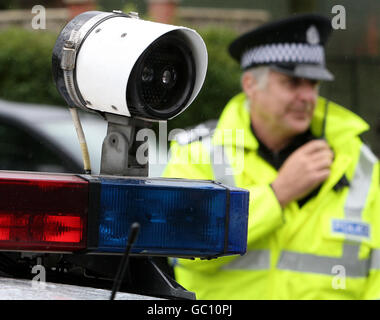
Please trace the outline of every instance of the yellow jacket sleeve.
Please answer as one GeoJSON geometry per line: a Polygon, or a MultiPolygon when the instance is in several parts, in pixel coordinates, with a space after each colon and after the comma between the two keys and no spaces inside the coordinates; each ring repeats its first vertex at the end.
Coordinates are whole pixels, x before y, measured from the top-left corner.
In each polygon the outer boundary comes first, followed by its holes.
{"type": "Polygon", "coordinates": [[[285,221],[282,209],[270,185],[257,185],[246,188],[248,189],[250,194],[249,214],[248,229],[248,248],[255,246],[255,242],[260,240],[283,225],[285,221]]]}
{"type": "Polygon", "coordinates": [[[172,144],[170,151],[170,158],[169,162],[164,171],[162,175],[163,177],[174,178],[197,179],[208,180],[213,180],[213,174],[209,162],[209,158],[205,151],[202,152],[202,147],[201,142],[195,142],[191,144],[187,144],[182,146],[176,143],[172,144]],[[203,160],[202,157],[207,157],[203,160]]]}

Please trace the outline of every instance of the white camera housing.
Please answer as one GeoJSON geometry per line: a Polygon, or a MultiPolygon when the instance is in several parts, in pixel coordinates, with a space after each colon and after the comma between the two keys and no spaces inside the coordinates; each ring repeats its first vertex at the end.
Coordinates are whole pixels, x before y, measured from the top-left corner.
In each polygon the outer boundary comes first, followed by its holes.
{"type": "Polygon", "coordinates": [[[136,15],[117,12],[110,13],[91,11],[77,16],[65,26],[58,38],[53,51],[53,73],[58,90],[69,105],[88,110],[150,120],[169,120],[186,109],[199,93],[205,79],[207,67],[207,50],[203,40],[196,31],[188,28],[141,20],[136,15]]]}

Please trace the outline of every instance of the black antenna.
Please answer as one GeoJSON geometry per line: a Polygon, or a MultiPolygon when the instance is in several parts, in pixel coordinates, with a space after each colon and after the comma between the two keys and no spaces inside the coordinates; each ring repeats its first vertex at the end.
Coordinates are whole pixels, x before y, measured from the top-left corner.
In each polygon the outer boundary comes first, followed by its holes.
{"type": "Polygon", "coordinates": [[[329,99],[326,99],[325,102],[324,111],[324,115],[322,124],[322,128],[321,139],[325,139],[326,141],[326,126],[328,110],[329,102],[330,102],[329,99]]]}
{"type": "Polygon", "coordinates": [[[133,245],[137,238],[140,227],[139,223],[136,222],[131,225],[129,232],[129,234],[125,251],[121,262],[120,263],[118,271],[115,278],[113,286],[111,295],[110,300],[114,300],[117,291],[119,291],[121,284],[125,274],[129,259],[130,251],[133,245]]]}

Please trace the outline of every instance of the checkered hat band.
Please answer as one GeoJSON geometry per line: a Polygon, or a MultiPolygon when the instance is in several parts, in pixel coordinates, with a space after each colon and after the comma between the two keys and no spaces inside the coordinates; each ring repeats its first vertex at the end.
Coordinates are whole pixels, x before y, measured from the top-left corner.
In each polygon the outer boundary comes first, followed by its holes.
{"type": "Polygon", "coordinates": [[[324,48],[320,45],[312,45],[301,43],[283,43],[279,44],[274,44],[259,46],[246,51],[242,56],[241,63],[243,70],[251,65],[259,64],[280,63],[300,63],[323,64],[325,63],[324,48]]]}

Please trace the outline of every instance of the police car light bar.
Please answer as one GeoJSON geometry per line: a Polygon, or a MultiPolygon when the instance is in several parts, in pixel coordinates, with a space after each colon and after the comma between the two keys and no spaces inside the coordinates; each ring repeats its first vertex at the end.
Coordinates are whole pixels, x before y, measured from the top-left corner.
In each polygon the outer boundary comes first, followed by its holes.
{"type": "Polygon", "coordinates": [[[159,255],[178,257],[194,257],[209,258],[234,254],[244,254],[246,250],[249,194],[246,190],[228,187],[217,182],[178,179],[127,178],[123,177],[35,173],[0,171],[0,250],[6,250],[50,252],[82,252],[92,254],[124,254],[130,226],[137,221],[140,225],[139,236],[132,249],[132,254],[159,255]]]}

